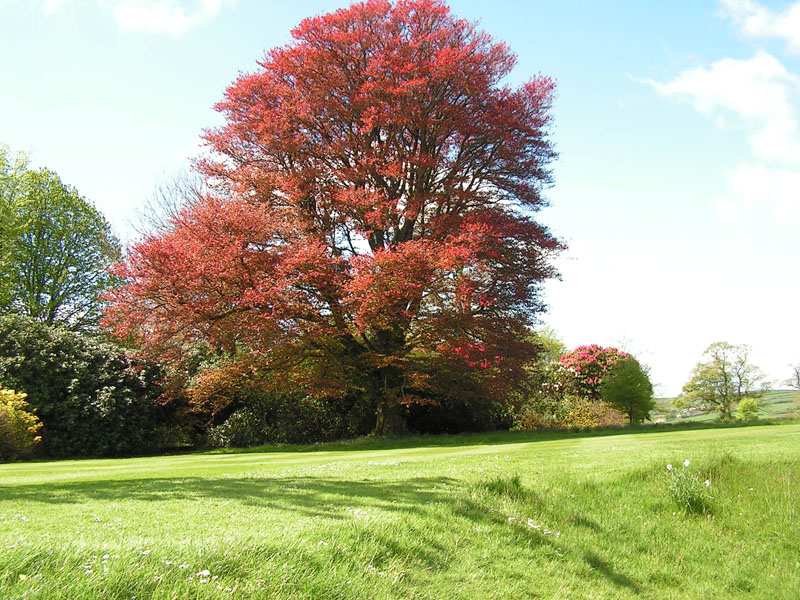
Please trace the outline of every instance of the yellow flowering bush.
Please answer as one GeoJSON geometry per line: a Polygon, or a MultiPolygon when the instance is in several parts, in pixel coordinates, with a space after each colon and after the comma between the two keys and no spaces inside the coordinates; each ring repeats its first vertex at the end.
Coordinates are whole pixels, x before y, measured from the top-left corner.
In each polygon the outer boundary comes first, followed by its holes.
{"type": "Polygon", "coordinates": [[[33,449],[42,439],[38,434],[42,423],[36,415],[29,411],[30,407],[25,400],[26,394],[3,388],[0,388],[0,461],[15,460],[29,456],[33,449]]]}
{"type": "Polygon", "coordinates": [[[532,405],[524,408],[516,420],[515,428],[522,430],[559,429],[580,429],[623,425],[625,421],[623,415],[614,409],[601,402],[574,397],[565,397],[550,411],[537,411],[532,405]]]}

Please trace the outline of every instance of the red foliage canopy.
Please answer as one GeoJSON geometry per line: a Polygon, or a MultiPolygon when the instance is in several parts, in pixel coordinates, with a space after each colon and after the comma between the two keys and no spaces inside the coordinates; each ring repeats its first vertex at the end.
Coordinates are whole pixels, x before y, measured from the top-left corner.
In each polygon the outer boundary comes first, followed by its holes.
{"type": "Polygon", "coordinates": [[[454,15],[438,0],[369,1],[304,21],[292,32],[294,42],[268,52],[255,73],[242,75],[229,87],[218,107],[228,121],[205,136],[216,157],[199,165],[213,191],[183,210],[168,229],[135,244],[117,270],[126,283],[112,293],[107,320],[121,336],[133,335],[162,353],[168,342],[205,341],[232,353],[244,351],[262,357],[265,365],[282,364],[286,374],[321,394],[373,387],[380,416],[399,402],[423,398],[432,360],[482,382],[481,393],[491,395],[510,382],[533,350],[521,337],[540,306],[539,283],[555,274],[549,260],[561,244],[530,215],[545,204],[541,190],[551,181],[548,165],[555,155],[546,135],[554,83],[541,75],[514,89],[501,83],[516,61],[507,47],[454,15]]]}

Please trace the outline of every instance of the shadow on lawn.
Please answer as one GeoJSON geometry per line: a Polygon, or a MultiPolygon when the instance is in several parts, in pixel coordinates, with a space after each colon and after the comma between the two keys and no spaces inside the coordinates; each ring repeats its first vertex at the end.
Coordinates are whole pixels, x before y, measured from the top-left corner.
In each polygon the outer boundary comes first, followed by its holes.
{"type": "MultiPolygon", "coordinates": [[[[598,576],[615,586],[638,592],[640,585],[624,574],[614,571],[608,562],[579,543],[547,536],[519,521],[512,523],[496,499],[514,492],[516,484],[495,483],[469,487],[462,482],[448,477],[414,478],[398,481],[372,480],[346,480],[318,477],[174,478],[56,483],[0,486],[0,499],[35,504],[61,505],[123,501],[144,502],[203,501],[212,500],[233,501],[256,509],[284,512],[290,519],[299,515],[348,522],[356,518],[356,510],[380,511],[404,513],[410,517],[402,526],[415,527],[412,516],[421,517],[424,524],[436,523],[436,528],[464,527],[466,531],[478,526],[491,526],[492,535],[502,536],[502,547],[527,552],[569,553],[576,556],[598,576]],[[458,520],[468,520],[472,526],[459,525],[458,520]]],[[[440,543],[447,538],[424,525],[414,536],[425,541],[423,550],[417,545],[410,551],[392,531],[368,526],[362,534],[376,539],[389,556],[413,552],[413,559],[431,568],[447,569],[450,561],[448,549],[440,543]]],[[[589,532],[590,536],[599,542],[608,534],[599,524],[567,506],[556,504],[528,489],[521,489],[515,499],[520,510],[529,510],[554,523],[570,523],[589,532]]],[[[491,569],[503,569],[501,563],[491,569]]]]}

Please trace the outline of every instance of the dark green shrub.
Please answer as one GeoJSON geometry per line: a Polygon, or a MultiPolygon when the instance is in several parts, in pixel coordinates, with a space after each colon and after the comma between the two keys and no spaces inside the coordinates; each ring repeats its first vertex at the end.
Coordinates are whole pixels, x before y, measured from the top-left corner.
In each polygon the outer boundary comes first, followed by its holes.
{"type": "Polygon", "coordinates": [[[310,443],[357,437],[369,433],[374,421],[374,408],[354,397],[318,399],[300,392],[290,392],[284,393],[268,392],[258,397],[250,397],[247,404],[237,410],[222,424],[209,429],[208,438],[211,445],[218,447],[244,447],[284,443],[310,443]]]}
{"type": "Polygon", "coordinates": [[[135,361],[120,347],[89,335],[45,324],[17,315],[0,316],[0,385],[27,393],[27,400],[42,422],[43,451],[50,456],[85,456],[126,455],[151,451],[160,447],[165,410],[156,402],[162,392],[159,384],[160,370],[153,365],[135,361]]]}

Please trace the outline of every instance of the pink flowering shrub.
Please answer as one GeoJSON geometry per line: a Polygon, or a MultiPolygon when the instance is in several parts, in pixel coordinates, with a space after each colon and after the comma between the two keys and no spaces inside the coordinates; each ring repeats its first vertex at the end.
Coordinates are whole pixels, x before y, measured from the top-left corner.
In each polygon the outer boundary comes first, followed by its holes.
{"type": "Polygon", "coordinates": [[[631,355],[612,347],[605,348],[596,344],[581,346],[572,351],[562,355],[558,362],[558,374],[562,384],[573,393],[579,397],[588,400],[601,400],[600,390],[603,380],[610,368],[620,360],[631,355]]]}

